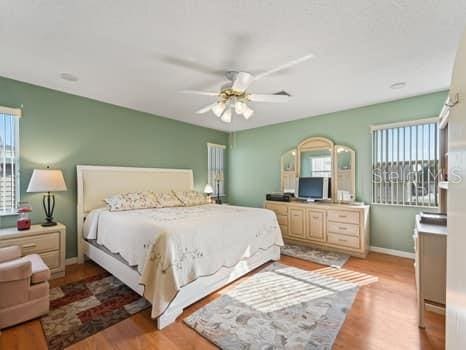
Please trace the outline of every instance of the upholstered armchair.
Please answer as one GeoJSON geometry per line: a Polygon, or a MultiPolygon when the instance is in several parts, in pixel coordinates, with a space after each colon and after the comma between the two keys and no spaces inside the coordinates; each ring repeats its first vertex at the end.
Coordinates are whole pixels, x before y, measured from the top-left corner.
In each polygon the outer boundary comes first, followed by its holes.
{"type": "Polygon", "coordinates": [[[11,247],[0,248],[0,329],[11,326],[40,316],[49,312],[49,287],[50,271],[39,255],[35,254],[21,257],[21,248],[18,246],[9,246],[11,247]]]}

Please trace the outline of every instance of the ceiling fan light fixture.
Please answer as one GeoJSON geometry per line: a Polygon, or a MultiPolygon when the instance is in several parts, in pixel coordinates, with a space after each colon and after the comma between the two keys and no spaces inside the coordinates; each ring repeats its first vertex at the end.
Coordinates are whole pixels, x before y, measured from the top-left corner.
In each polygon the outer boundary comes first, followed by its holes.
{"type": "Polygon", "coordinates": [[[221,120],[226,123],[231,123],[231,120],[232,112],[230,108],[227,108],[223,113],[221,116],[221,120]]]}
{"type": "Polygon", "coordinates": [[[245,119],[247,120],[253,115],[254,111],[255,110],[253,110],[246,105],[245,104],[245,108],[242,114],[245,119]]]}
{"type": "Polygon", "coordinates": [[[212,112],[218,117],[220,117],[224,111],[226,107],[225,103],[223,101],[219,101],[212,109],[212,112]]]}
{"type": "Polygon", "coordinates": [[[240,115],[243,114],[247,107],[246,103],[245,103],[241,101],[236,101],[235,106],[235,110],[236,114],[240,115]]]}

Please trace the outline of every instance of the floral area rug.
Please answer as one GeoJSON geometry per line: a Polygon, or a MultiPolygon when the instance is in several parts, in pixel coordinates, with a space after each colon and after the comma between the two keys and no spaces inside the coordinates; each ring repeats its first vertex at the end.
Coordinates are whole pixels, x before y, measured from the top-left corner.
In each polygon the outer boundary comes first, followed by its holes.
{"type": "Polygon", "coordinates": [[[50,313],[40,319],[50,350],[62,349],[129,317],[134,314],[149,307],[150,303],[144,298],[140,296],[109,273],[105,272],[77,282],[50,289],[50,313]]]}
{"type": "Polygon", "coordinates": [[[280,264],[275,262],[186,318],[184,322],[203,336],[222,349],[229,350],[246,349],[250,350],[269,349],[331,349],[337,335],[353,302],[359,285],[329,276],[280,264]]]}
{"type": "Polygon", "coordinates": [[[342,267],[346,263],[350,256],[345,254],[340,253],[322,250],[320,249],[303,246],[285,244],[285,246],[281,247],[281,254],[302,259],[324,265],[332,266],[337,267],[342,267]]]}

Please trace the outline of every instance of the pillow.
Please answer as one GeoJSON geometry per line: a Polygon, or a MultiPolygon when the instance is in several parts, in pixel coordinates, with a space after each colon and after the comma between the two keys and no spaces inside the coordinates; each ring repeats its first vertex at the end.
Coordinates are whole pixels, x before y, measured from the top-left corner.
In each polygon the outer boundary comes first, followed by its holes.
{"type": "Polygon", "coordinates": [[[173,193],[169,192],[165,193],[154,193],[154,195],[156,199],[160,206],[161,207],[176,207],[183,206],[183,204],[173,193]]]}
{"type": "Polygon", "coordinates": [[[110,211],[120,211],[138,209],[156,208],[160,208],[161,206],[157,200],[156,196],[151,192],[146,191],[144,192],[126,193],[114,195],[104,199],[108,206],[110,211]]]}
{"type": "Polygon", "coordinates": [[[210,198],[201,193],[196,191],[173,191],[173,194],[182,202],[184,206],[194,206],[198,205],[209,204],[210,202],[210,198]]]}

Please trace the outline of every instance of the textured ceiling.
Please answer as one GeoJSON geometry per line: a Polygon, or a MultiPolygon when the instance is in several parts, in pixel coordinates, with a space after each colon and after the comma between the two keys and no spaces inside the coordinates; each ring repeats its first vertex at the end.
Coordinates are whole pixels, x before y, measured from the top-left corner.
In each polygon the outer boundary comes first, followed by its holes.
{"type": "Polygon", "coordinates": [[[228,131],[246,129],[444,89],[448,87],[457,44],[466,24],[466,1],[462,0],[295,0],[291,1],[217,0],[124,1],[109,0],[49,1],[1,0],[0,5],[0,75],[46,87],[204,126],[228,131]],[[283,72],[260,80],[250,88],[250,92],[267,93],[285,90],[294,96],[288,104],[252,103],[256,112],[249,121],[234,116],[232,124],[224,124],[210,113],[201,116],[194,114],[195,110],[212,102],[212,97],[183,95],[177,92],[183,89],[217,90],[225,80],[223,72],[227,70],[241,70],[257,73],[312,52],[315,58],[283,72]],[[66,72],[80,77],[78,82],[62,81],[60,74],[66,72]],[[390,84],[406,80],[406,87],[398,90],[389,89],[390,84]]]}

